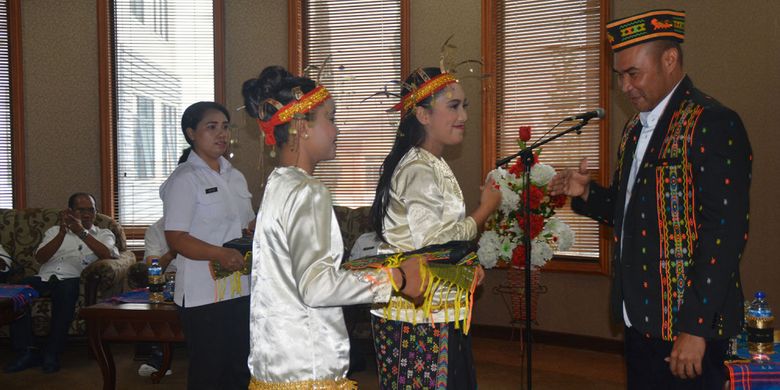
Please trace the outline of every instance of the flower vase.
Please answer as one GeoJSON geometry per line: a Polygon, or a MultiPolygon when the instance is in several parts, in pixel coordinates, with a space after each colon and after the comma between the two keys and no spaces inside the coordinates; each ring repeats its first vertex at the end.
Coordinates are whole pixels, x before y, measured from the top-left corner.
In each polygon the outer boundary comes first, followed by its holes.
{"type": "MultiPolygon", "coordinates": [[[[507,269],[507,281],[512,291],[510,296],[511,300],[512,318],[513,321],[525,321],[526,317],[526,300],[525,295],[527,290],[525,287],[525,267],[519,267],[512,265],[507,269]]],[[[537,304],[540,288],[540,267],[533,265],[531,267],[531,320],[536,321],[537,304]]]]}

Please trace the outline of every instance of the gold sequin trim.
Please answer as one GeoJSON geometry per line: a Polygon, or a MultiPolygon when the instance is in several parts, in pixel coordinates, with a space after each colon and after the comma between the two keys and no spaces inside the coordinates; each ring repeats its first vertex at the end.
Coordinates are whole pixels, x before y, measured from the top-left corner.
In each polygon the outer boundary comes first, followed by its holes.
{"type": "Polygon", "coordinates": [[[279,122],[284,123],[289,121],[297,114],[305,114],[326,100],[330,95],[327,89],[322,86],[319,86],[308,94],[303,96],[301,100],[295,102],[283,108],[278,114],[279,122]]]}
{"type": "Polygon", "coordinates": [[[418,103],[450,83],[457,82],[457,80],[451,73],[442,73],[424,84],[417,89],[409,93],[403,100],[403,112],[407,111],[413,107],[418,103]]]}
{"type": "Polygon", "coordinates": [[[265,382],[252,378],[249,386],[249,390],[328,390],[354,390],[358,389],[357,382],[348,379],[334,380],[329,380],[325,379],[319,380],[310,380],[290,382],[265,382]]]}

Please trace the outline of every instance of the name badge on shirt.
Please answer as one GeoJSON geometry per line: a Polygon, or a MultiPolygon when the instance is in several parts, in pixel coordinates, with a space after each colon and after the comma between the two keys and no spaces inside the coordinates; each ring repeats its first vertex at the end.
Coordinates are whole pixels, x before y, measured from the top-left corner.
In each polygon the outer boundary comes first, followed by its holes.
{"type": "Polygon", "coordinates": [[[213,193],[218,191],[218,187],[213,187],[205,190],[205,193],[208,194],[213,193]]]}

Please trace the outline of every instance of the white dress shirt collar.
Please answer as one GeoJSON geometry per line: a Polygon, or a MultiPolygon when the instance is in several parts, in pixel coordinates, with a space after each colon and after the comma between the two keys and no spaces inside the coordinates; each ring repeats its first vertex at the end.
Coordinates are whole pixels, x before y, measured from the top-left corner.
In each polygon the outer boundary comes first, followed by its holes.
{"type": "Polygon", "coordinates": [[[675,85],[675,86],[651,111],[645,112],[640,112],[640,120],[642,124],[643,128],[647,128],[654,129],[657,123],[664,111],[671,97],[676,90],[679,86],[684,77],[675,85]]]}
{"type": "MultiPolygon", "coordinates": [[[[206,168],[211,170],[211,168],[193,149],[188,157],[187,162],[190,162],[199,167],[206,168]]],[[[221,155],[218,160],[220,168],[219,174],[224,174],[228,172],[228,170],[232,168],[232,164],[228,160],[221,155]]]]}

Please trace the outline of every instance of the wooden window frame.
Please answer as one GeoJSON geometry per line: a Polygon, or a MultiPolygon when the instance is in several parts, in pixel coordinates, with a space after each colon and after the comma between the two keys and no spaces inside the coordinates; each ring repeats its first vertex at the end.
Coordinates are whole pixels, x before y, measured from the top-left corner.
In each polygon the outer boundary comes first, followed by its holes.
{"type": "Polygon", "coordinates": [[[13,208],[22,209],[26,207],[26,182],[25,169],[26,165],[24,127],[24,109],[22,39],[21,0],[6,0],[8,17],[9,60],[10,90],[10,115],[11,141],[13,208]]]}
{"type": "MultiPolygon", "coordinates": [[[[498,158],[496,154],[497,121],[496,114],[497,94],[495,77],[487,77],[482,80],[482,175],[484,176],[493,169],[498,158]]],[[[598,262],[588,258],[564,257],[556,257],[543,267],[543,271],[564,272],[591,273],[609,275],[611,252],[611,228],[599,225],[599,257],[598,262]]],[[[482,45],[483,73],[491,75],[497,74],[497,64],[496,59],[497,41],[498,5],[496,0],[482,0],[482,45]]],[[[606,31],[602,28],[600,32],[601,51],[600,60],[600,105],[609,111],[610,105],[611,75],[610,71],[612,59],[611,52],[606,44],[606,31]]],[[[602,167],[597,178],[600,183],[609,183],[611,179],[609,141],[609,114],[599,122],[600,137],[599,166],[602,167]]],[[[605,26],[610,16],[609,1],[601,0],[600,26],[605,26]]]]}
{"type": "MultiPolygon", "coordinates": [[[[113,218],[116,212],[115,206],[116,198],[117,175],[116,124],[115,67],[113,24],[113,0],[97,0],[97,7],[99,84],[99,90],[101,169],[101,212],[113,218]]],[[[215,101],[224,105],[225,101],[225,95],[224,0],[213,0],[214,36],[214,61],[215,101]]],[[[143,239],[147,226],[123,226],[127,239],[143,239]]]]}

